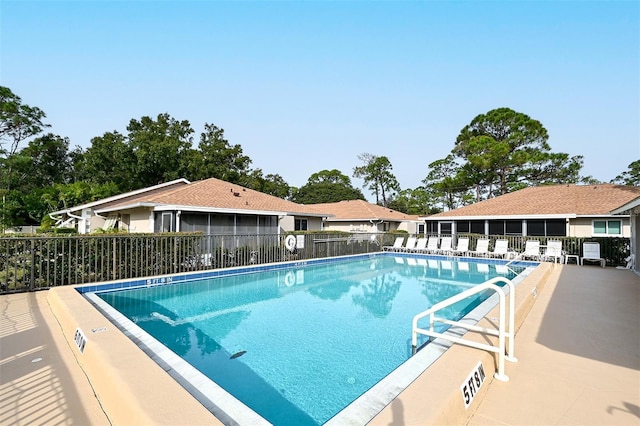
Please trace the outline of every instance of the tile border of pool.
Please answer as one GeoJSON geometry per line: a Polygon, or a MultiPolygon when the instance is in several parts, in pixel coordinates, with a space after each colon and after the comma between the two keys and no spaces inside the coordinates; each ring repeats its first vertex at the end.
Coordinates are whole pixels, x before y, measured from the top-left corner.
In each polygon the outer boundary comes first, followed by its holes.
{"type": "MultiPolygon", "coordinates": [[[[273,264],[177,274],[133,280],[124,280],[78,286],[74,288],[81,294],[119,329],[217,418],[225,424],[271,424],[148,334],[127,318],[98,297],[96,293],[128,289],[175,284],[196,280],[302,266],[335,263],[361,258],[371,258],[386,256],[413,258],[461,260],[470,263],[496,264],[503,265],[508,263],[502,259],[473,258],[452,256],[430,255],[415,253],[379,252],[367,254],[342,256],[337,257],[283,262],[273,264]]],[[[437,339],[410,358],[324,424],[363,424],[370,421],[421,374],[451,346],[450,342],[437,339]]],[[[462,319],[474,323],[487,315],[498,303],[498,295],[494,294],[462,319]]],[[[511,264],[527,268],[512,280],[517,286],[539,263],[535,262],[519,261],[511,264]]],[[[446,333],[461,334],[452,328],[446,333]]]]}

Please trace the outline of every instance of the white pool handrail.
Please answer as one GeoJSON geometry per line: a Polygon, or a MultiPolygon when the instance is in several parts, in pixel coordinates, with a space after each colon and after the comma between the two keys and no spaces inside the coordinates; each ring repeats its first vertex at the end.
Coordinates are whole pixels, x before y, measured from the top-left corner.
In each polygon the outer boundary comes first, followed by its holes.
{"type": "Polygon", "coordinates": [[[412,326],[412,349],[415,354],[417,347],[417,334],[423,334],[431,337],[445,339],[449,341],[492,352],[496,352],[498,356],[498,368],[494,376],[498,380],[507,382],[509,378],[504,373],[504,361],[517,362],[514,353],[514,335],[515,285],[509,280],[503,277],[496,277],[462,292],[434,305],[429,309],[414,316],[412,326]],[[487,289],[495,291],[499,297],[499,325],[497,330],[433,316],[435,312],[464,299],[487,289]],[[439,333],[434,331],[434,325],[435,321],[453,326],[491,335],[498,336],[498,346],[494,346],[460,338],[447,333],[439,333]],[[506,296],[503,288],[495,284],[503,281],[509,289],[509,308],[508,329],[505,329],[505,300],[506,296]],[[429,329],[418,328],[418,321],[425,316],[429,316],[429,329]],[[505,352],[505,343],[507,337],[509,341],[509,349],[505,352]]]}

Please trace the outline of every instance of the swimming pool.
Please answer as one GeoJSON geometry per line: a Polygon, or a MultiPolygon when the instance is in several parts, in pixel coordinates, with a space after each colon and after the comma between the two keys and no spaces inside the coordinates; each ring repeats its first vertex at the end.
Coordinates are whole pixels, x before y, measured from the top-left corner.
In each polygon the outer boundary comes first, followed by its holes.
{"type": "MultiPolygon", "coordinates": [[[[450,259],[434,257],[381,254],[275,267],[260,267],[221,277],[167,285],[168,279],[143,283],[144,288],[97,293],[99,298],[113,306],[134,324],[150,334],[270,422],[276,424],[322,424],[406,361],[411,355],[410,340],[411,318],[433,304],[497,275],[513,278],[523,267],[504,268],[500,262],[474,259],[450,259]]],[[[482,300],[468,301],[454,306],[448,314],[451,318],[461,318],[482,300]]]]}

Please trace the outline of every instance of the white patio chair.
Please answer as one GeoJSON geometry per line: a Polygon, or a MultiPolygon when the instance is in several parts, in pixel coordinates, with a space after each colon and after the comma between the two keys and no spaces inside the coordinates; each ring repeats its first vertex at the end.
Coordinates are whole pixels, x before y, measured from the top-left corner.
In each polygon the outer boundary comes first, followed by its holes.
{"type": "Polygon", "coordinates": [[[542,254],[542,259],[547,261],[552,260],[556,263],[563,263],[562,241],[556,240],[551,240],[547,242],[547,246],[543,255],[542,254]]]}
{"type": "Polygon", "coordinates": [[[539,261],[541,256],[540,249],[540,240],[528,240],[525,244],[525,249],[521,256],[522,259],[533,259],[539,261]]]}
{"type": "Polygon", "coordinates": [[[487,239],[478,239],[476,245],[476,249],[471,251],[469,251],[469,254],[473,256],[488,256],[489,254],[489,249],[488,251],[489,244],[489,240],[487,239]]]}
{"type": "Polygon", "coordinates": [[[509,253],[508,248],[508,240],[504,239],[498,239],[495,243],[494,250],[490,253],[491,257],[495,257],[506,258],[508,253],[509,253]]]}
{"type": "Polygon", "coordinates": [[[599,262],[604,269],[606,263],[605,259],[601,257],[600,250],[600,244],[597,242],[583,242],[583,255],[581,259],[581,265],[584,265],[584,261],[599,262]]]}
{"type": "Polygon", "coordinates": [[[456,248],[451,251],[452,254],[457,255],[467,255],[469,250],[469,238],[465,237],[462,237],[458,239],[458,240],[456,248]]]}
{"type": "Polygon", "coordinates": [[[415,237],[408,237],[406,242],[404,246],[398,249],[397,251],[405,252],[409,252],[415,248],[417,242],[417,238],[415,237]]]}
{"type": "Polygon", "coordinates": [[[435,253],[438,251],[439,237],[437,236],[430,236],[427,244],[426,251],[429,253],[435,253]]]}
{"type": "Polygon", "coordinates": [[[452,237],[443,237],[441,240],[440,248],[436,251],[436,253],[446,255],[451,253],[452,249],[452,237]]]}
{"type": "Polygon", "coordinates": [[[401,236],[396,238],[393,245],[391,246],[383,246],[383,250],[386,251],[396,251],[401,248],[402,248],[404,241],[404,237],[401,236]]]}
{"type": "Polygon", "coordinates": [[[426,252],[426,248],[428,239],[426,238],[419,238],[416,243],[415,247],[410,251],[418,253],[422,253],[426,252]]]}

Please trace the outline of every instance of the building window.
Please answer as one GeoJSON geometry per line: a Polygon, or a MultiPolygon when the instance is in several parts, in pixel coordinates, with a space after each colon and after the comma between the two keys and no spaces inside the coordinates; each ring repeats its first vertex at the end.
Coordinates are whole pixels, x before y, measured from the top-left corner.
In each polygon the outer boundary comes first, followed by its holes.
{"type": "Polygon", "coordinates": [[[489,220],[489,235],[522,235],[522,229],[523,229],[521,220],[489,220]]]}
{"type": "Polygon", "coordinates": [[[522,221],[520,220],[506,220],[505,223],[505,235],[522,235],[522,221]]]}
{"type": "Polygon", "coordinates": [[[172,232],[173,230],[173,213],[169,212],[167,213],[162,213],[161,226],[161,232],[172,232]]]}
{"type": "Polygon", "coordinates": [[[118,229],[125,230],[129,231],[130,225],[130,214],[121,214],[120,216],[119,225],[118,229]]]}
{"type": "Polygon", "coordinates": [[[562,237],[566,236],[566,219],[551,219],[546,221],[546,236],[555,236],[562,237]]]}
{"type": "Polygon", "coordinates": [[[527,220],[527,236],[554,236],[559,237],[566,236],[566,219],[550,219],[546,220],[527,220]]]}
{"type": "Polygon", "coordinates": [[[459,234],[471,233],[474,234],[485,234],[485,223],[483,220],[479,220],[471,221],[463,220],[461,221],[456,221],[456,233],[459,234]]]}
{"type": "Polygon", "coordinates": [[[478,220],[474,221],[470,221],[470,232],[473,234],[485,234],[485,225],[484,221],[478,220]]]}
{"type": "Polygon", "coordinates": [[[489,223],[489,235],[505,235],[505,231],[504,220],[490,220],[489,223]]]}
{"type": "Polygon", "coordinates": [[[440,234],[445,235],[452,235],[452,231],[453,223],[451,222],[441,222],[440,225],[440,234]]]}
{"type": "Polygon", "coordinates": [[[618,236],[622,235],[622,224],[620,220],[594,220],[593,223],[593,236],[618,236]]]}
{"type": "Polygon", "coordinates": [[[530,236],[545,236],[545,221],[543,220],[528,220],[527,223],[527,235],[530,236]]]}
{"type": "Polygon", "coordinates": [[[436,221],[427,221],[425,222],[426,226],[426,233],[429,234],[438,234],[438,222],[436,221]]]}
{"type": "Polygon", "coordinates": [[[424,234],[425,232],[425,225],[423,222],[422,224],[418,224],[418,234],[424,234]]]}
{"type": "Polygon", "coordinates": [[[307,231],[308,229],[308,220],[306,219],[295,219],[295,223],[294,230],[297,231],[307,231]]]}

